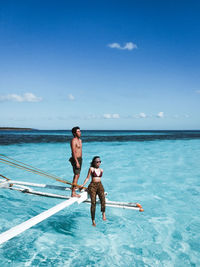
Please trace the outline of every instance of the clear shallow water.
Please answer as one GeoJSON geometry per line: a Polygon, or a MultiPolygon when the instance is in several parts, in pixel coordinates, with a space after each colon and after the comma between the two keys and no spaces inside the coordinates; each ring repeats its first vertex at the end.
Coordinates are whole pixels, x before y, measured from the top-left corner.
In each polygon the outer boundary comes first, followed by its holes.
{"type": "MultiPolygon", "coordinates": [[[[85,142],[83,148],[83,167],[80,180],[81,183],[86,176],[90,162],[93,156],[97,155],[101,156],[104,173],[102,182],[110,200],[140,202],[145,210],[142,214],[136,211],[107,208],[107,222],[102,221],[98,205],[96,215],[97,228],[92,228],[91,223],[89,205],[84,204],[71,206],[32,228],[15,238],[0,246],[0,261],[2,266],[153,266],[200,266],[200,232],[200,139],[177,139],[171,140],[159,140],[138,142],[134,141],[112,142],[85,142]]],[[[68,159],[70,155],[69,143],[60,142],[50,143],[26,143],[0,146],[0,153],[4,154],[37,167],[71,181],[72,171],[68,159]]],[[[0,233],[63,201],[59,200],[28,195],[12,191],[0,190],[0,233]]],[[[0,163],[0,173],[10,178],[19,180],[55,184],[59,183],[4,165],[0,163]]]]}

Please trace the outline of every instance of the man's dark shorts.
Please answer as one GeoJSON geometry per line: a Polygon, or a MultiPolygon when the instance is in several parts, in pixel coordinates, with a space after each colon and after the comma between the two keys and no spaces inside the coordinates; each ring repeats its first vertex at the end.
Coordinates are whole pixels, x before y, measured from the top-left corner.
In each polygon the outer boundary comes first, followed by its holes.
{"type": "Polygon", "coordinates": [[[72,157],[68,160],[70,161],[73,168],[73,171],[75,175],[76,175],[80,174],[82,163],[82,157],[77,158],[78,161],[80,165],[80,168],[77,168],[76,166],[76,162],[74,158],[72,157]]]}

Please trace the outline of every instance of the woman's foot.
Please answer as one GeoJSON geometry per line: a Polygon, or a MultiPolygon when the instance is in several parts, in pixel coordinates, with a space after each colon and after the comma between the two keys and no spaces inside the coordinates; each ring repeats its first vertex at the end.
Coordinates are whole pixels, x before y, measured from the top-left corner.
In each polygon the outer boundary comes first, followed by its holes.
{"type": "Polygon", "coordinates": [[[92,226],[96,227],[96,224],[94,220],[92,222],[92,226]]]}
{"type": "Polygon", "coordinates": [[[105,222],[106,220],[106,216],[104,211],[102,214],[102,218],[105,222]]]}

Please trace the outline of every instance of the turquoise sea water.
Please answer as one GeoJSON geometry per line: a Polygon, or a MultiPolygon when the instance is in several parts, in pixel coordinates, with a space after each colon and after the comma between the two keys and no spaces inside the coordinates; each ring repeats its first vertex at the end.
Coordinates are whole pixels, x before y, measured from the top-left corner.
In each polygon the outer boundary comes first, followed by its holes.
{"type": "MultiPolygon", "coordinates": [[[[85,133],[86,140],[83,133],[83,167],[79,181],[82,183],[86,176],[92,156],[100,155],[104,171],[102,182],[108,194],[108,199],[117,201],[138,202],[145,208],[143,213],[136,211],[110,208],[106,208],[107,222],[102,222],[100,209],[97,205],[96,218],[97,228],[91,227],[90,206],[86,204],[75,204],[51,217],[0,246],[0,260],[1,266],[179,266],[200,266],[200,147],[200,137],[193,138],[190,132],[187,138],[181,138],[180,133],[138,132],[99,132],[85,133]],[[175,138],[149,138],[153,136],[173,135],[175,138]],[[139,141],[133,138],[137,136],[148,136],[139,141]]],[[[57,139],[58,136],[70,137],[69,133],[51,132],[43,134],[55,136],[55,143],[53,138],[34,139],[26,138],[28,133],[4,133],[1,141],[13,137],[15,141],[7,145],[2,141],[0,147],[1,153],[71,181],[72,171],[69,161],[70,153],[69,140],[57,139]],[[17,142],[16,135],[20,136],[24,135],[26,142],[17,142]]],[[[19,192],[0,189],[0,233],[28,219],[61,202],[61,200],[23,194],[19,192]]],[[[59,183],[0,163],[0,173],[10,178],[17,180],[60,185],[59,183]]],[[[39,135],[38,131],[28,135],[39,135]]]]}

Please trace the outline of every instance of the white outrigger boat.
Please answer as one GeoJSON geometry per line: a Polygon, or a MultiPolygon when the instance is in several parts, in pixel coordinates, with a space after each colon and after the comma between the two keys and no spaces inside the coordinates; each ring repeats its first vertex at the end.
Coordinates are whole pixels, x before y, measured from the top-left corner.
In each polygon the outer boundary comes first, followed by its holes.
{"type": "MultiPolygon", "coordinates": [[[[7,241],[51,216],[63,209],[77,202],[78,204],[83,203],[91,204],[90,198],[87,192],[87,190],[83,189],[80,192],[80,197],[71,197],[64,194],[59,193],[55,193],[55,191],[62,191],[66,193],[66,191],[71,191],[70,187],[36,183],[26,182],[14,180],[9,179],[3,175],[0,174],[0,189],[5,189],[17,191],[27,194],[29,194],[46,197],[62,199],[66,200],[49,209],[26,221],[0,234],[0,245],[7,241]],[[34,188],[43,188],[47,192],[35,190],[34,188]],[[54,190],[54,193],[49,192],[50,190],[54,190]]],[[[56,176],[52,175],[26,164],[21,165],[21,163],[4,155],[0,154],[3,158],[0,157],[0,162],[5,163],[12,166],[45,176],[64,183],[72,185],[71,183],[64,180],[56,176]]],[[[123,202],[109,201],[106,197],[106,206],[109,207],[127,209],[143,211],[142,206],[138,203],[131,203],[123,202]]],[[[100,200],[97,198],[97,204],[100,204],[100,200]]],[[[107,196],[107,193],[104,194],[107,196]]]]}

